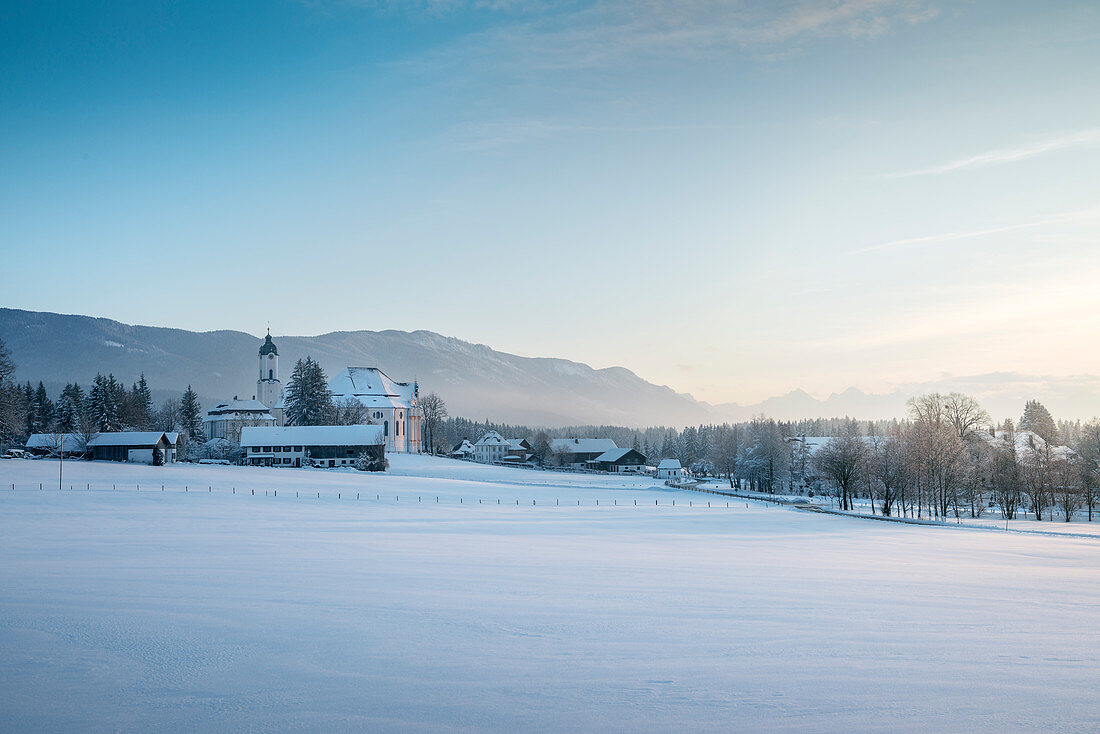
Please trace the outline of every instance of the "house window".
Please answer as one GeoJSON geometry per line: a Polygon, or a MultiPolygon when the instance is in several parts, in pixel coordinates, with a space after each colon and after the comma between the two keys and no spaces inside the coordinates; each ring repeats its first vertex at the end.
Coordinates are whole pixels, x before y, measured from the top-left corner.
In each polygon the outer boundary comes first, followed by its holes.
{"type": "Polygon", "coordinates": [[[384,421],[384,436],[388,436],[388,421],[384,421]]]}
{"type": "Polygon", "coordinates": [[[292,448],[293,447],[288,446],[284,446],[283,449],[284,452],[291,452],[292,448]]]}
{"type": "Polygon", "coordinates": [[[300,452],[302,451],[302,447],[300,446],[295,446],[293,451],[300,452]]]}

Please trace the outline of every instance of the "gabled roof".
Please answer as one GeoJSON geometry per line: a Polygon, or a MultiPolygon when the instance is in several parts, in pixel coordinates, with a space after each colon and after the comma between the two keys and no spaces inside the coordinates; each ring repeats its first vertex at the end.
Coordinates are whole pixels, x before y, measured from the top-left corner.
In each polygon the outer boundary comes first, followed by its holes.
{"type": "Polygon", "coordinates": [[[641,453],[634,449],[630,448],[617,448],[608,451],[595,458],[594,461],[612,463],[618,461],[628,454],[634,451],[641,459],[644,464],[645,457],[641,453]]]}
{"type": "Polygon", "coordinates": [[[87,442],[89,447],[123,446],[153,446],[163,441],[168,442],[165,432],[141,431],[124,431],[122,432],[109,432],[99,433],[87,442]]]}
{"type": "MultiPolygon", "coordinates": [[[[56,450],[57,446],[57,434],[36,433],[31,435],[24,446],[28,450],[33,449],[56,450]]],[[[65,433],[63,436],[63,450],[66,452],[75,452],[84,450],[84,446],[80,435],[73,433],[65,433]]]]}
{"type": "Polygon", "coordinates": [[[556,453],[588,453],[601,454],[617,447],[612,439],[572,438],[559,438],[551,440],[551,450],[556,453]]]}
{"type": "Polygon", "coordinates": [[[657,468],[659,469],[665,469],[678,470],[683,469],[678,459],[663,459],[659,464],[657,468]]]}
{"type": "Polygon", "coordinates": [[[382,426],[372,425],[353,425],[349,426],[259,426],[241,428],[241,446],[286,445],[317,446],[367,446],[384,445],[385,438],[382,426]]]}

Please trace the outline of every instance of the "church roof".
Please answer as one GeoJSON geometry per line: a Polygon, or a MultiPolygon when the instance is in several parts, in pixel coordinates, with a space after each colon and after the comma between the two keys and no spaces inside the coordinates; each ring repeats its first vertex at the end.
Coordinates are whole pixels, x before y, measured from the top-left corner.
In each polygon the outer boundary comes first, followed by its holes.
{"type": "Polygon", "coordinates": [[[329,382],[328,387],[335,399],[355,398],[368,407],[412,407],[416,397],[416,382],[395,382],[378,368],[370,367],[348,367],[342,371],[329,382]]]}
{"type": "Polygon", "coordinates": [[[269,354],[278,354],[276,346],[272,340],[270,333],[268,332],[264,342],[259,351],[259,356],[265,356],[269,354]]]}

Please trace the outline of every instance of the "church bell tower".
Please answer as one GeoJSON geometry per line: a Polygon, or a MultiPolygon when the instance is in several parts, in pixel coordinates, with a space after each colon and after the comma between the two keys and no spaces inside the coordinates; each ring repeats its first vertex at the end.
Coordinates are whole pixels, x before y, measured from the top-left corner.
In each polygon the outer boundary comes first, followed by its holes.
{"type": "Polygon", "coordinates": [[[257,384],[257,399],[270,409],[274,408],[281,395],[281,384],[279,379],[278,358],[277,349],[268,330],[265,340],[259,350],[259,376],[257,384]]]}

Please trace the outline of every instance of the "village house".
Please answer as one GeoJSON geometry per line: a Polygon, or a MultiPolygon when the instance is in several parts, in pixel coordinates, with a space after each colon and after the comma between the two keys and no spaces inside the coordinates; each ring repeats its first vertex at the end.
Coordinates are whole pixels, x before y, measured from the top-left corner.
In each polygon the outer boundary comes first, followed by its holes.
{"type": "Polygon", "coordinates": [[[591,464],[596,470],[614,473],[644,473],[646,469],[646,457],[635,449],[615,448],[604,453],[592,460],[591,464]]]}
{"type": "Polygon", "coordinates": [[[606,452],[618,448],[612,439],[571,438],[551,439],[551,451],[559,465],[574,468],[584,468],[587,462],[595,460],[606,452]]]}
{"type": "Polygon", "coordinates": [[[157,463],[158,451],[160,463],[168,464],[184,460],[186,452],[182,434],[177,432],[139,431],[97,433],[87,437],[77,433],[57,434],[32,434],[26,444],[27,450],[36,455],[57,455],[60,442],[64,447],[64,455],[69,456],[78,456],[100,461],[113,461],[150,464],[157,463]]]}

